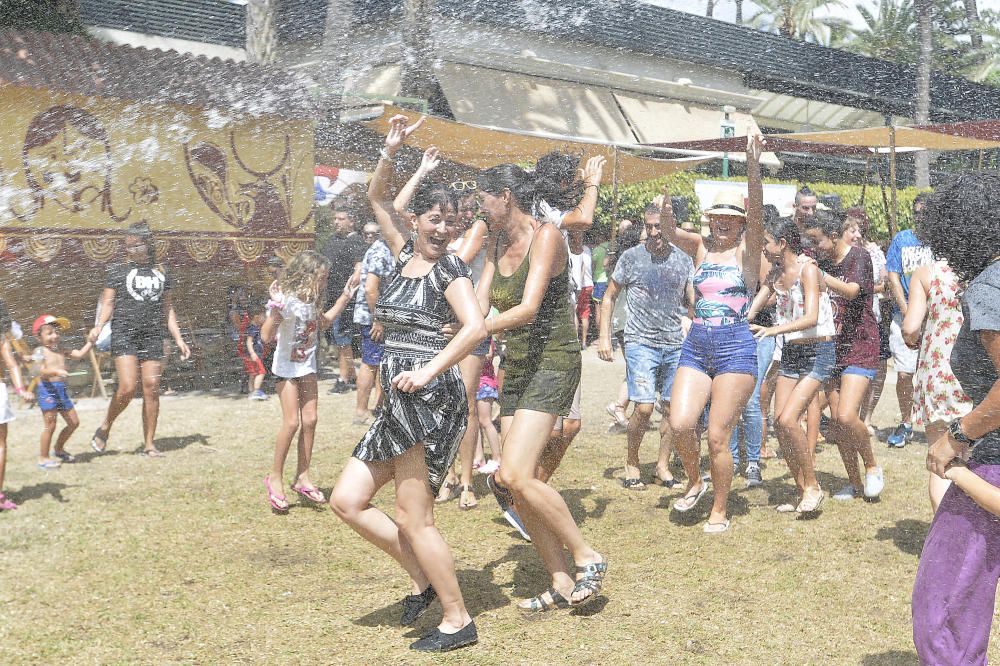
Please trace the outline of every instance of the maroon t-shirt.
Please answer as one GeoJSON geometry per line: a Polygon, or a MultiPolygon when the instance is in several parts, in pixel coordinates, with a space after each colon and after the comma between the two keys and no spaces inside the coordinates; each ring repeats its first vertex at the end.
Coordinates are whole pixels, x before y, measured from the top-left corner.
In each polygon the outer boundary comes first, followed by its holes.
{"type": "Polygon", "coordinates": [[[846,283],[855,283],[861,288],[858,296],[850,300],[831,289],[830,293],[836,326],[838,331],[836,346],[836,361],[838,367],[855,366],[868,369],[877,369],[879,361],[879,333],[872,306],[874,283],[872,265],[867,251],[857,247],[852,247],[842,262],[838,265],[829,260],[819,261],[819,268],[846,283]]]}

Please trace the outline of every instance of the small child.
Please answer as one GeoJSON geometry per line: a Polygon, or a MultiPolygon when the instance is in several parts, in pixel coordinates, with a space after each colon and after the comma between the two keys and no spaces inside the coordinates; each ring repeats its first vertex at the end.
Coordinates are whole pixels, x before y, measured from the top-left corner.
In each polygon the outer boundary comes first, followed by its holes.
{"type": "Polygon", "coordinates": [[[266,354],[265,345],[261,337],[261,328],[266,318],[265,306],[260,306],[252,309],[250,322],[245,331],[243,339],[244,351],[242,358],[250,387],[249,400],[267,400],[268,398],[263,389],[263,383],[266,376],[264,361],[266,354]]]}
{"type": "Polygon", "coordinates": [[[291,489],[307,500],[317,503],[325,502],[325,496],[308,478],[317,421],[317,349],[320,329],[327,329],[348,305],[352,294],[344,292],[326,313],[318,310],[325,296],[329,263],[327,259],[314,251],[306,250],[294,256],[279,278],[270,288],[271,300],[268,304],[268,314],[261,328],[261,340],[266,344],[276,337],[277,343],[271,371],[278,377],[277,392],[282,411],[282,422],[277,435],[272,470],[263,478],[269,503],[274,512],[287,513],[289,506],[283,491],[284,464],[293,438],[298,431],[298,461],[296,475],[291,489]]]}
{"type": "MultiPolygon", "coordinates": [[[[477,471],[483,474],[492,474],[499,468],[500,452],[500,441],[498,432],[492,418],[493,404],[498,398],[498,383],[493,362],[496,350],[495,342],[491,339],[489,352],[485,358],[481,373],[478,391],[476,396],[479,425],[483,434],[483,438],[489,445],[492,456],[491,460],[480,465],[477,471]]],[[[480,448],[480,460],[484,457],[480,448]]]]}
{"type": "Polygon", "coordinates": [[[38,317],[33,323],[32,332],[42,345],[35,350],[33,359],[40,363],[39,380],[36,390],[37,403],[42,412],[44,423],[40,444],[38,467],[47,470],[58,468],[63,462],[72,463],[76,458],[65,450],[65,444],[79,425],[79,419],[63,379],[69,375],[65,367],[67,355],[73,362],[82,359],[93,346],[89,340],[79,349],[64,352],[60,347],[60,331],[69,327],[69,320],[46,314],[38,317]],[[52,436],[57,426],[57,413],[62,416],[66,424],[59,434],[50,458],[50,449],[52,436]]]}
{"type": "MultiPolygon", "coordinates": [[[[0,357],[10,376],[17,394],[23,398],[27,395],[23,385],[20,368],[13,355],[11,341],[14,335],[14,327],[4,303],[0,300],[0,357]]],[[[15,418],[8,397],[6,385],[0,374],[0,511],[7,511],[17,509],[17,504],[3,494],[7,447],[6,444],[8,425],[15,418]]]]}

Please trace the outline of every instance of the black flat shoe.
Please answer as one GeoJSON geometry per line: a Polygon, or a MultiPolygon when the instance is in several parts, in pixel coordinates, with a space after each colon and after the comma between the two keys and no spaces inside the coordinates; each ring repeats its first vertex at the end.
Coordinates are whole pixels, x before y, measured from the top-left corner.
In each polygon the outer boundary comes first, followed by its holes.
{"type": "Polygon", "coordinates": [[[454,634],[445,634],[436,628],[417,641],[410,645],[410,649],[429,652],[445,652],[472,645],[478,641],[478,634],[473,620],[467,625],[454,634]]]}
{"type": "Polygon", "coordinates": [[[436,593],[432,586],[429,585],[424,591],[418,594],[406,596],[402,601],[403,611],[400,622],[402,626],[409,626],[424,613],[436,597],[436,593]]]}

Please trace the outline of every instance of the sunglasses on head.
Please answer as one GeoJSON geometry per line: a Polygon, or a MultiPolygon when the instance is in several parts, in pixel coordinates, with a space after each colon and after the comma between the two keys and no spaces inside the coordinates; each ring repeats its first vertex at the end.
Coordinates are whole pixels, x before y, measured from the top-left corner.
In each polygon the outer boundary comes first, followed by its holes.
{"type": "Polygon", "coordinates": [[[450,184],[450,188],[456,191],[475,190],[479,189],[476,181],[455,181],[450,184]]]}

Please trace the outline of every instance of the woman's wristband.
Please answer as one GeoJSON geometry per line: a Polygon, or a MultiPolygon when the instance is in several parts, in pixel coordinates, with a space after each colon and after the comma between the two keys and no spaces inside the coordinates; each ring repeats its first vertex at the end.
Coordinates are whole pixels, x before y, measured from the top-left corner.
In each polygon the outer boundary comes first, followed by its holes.
{"type": "Polygon", "coordinates": [[[285,306],[284,302],[276,301],[272,299],[267,302],[267,309],[272,310],[277,310],[281,312],[285,306]]]}

